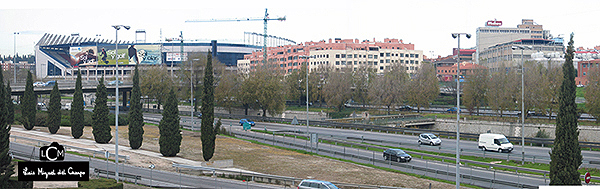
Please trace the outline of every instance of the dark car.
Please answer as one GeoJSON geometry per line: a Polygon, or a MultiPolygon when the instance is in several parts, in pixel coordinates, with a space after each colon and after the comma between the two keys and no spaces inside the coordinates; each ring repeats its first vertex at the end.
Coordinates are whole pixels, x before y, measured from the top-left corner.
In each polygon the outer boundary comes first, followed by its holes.
{"type": "Polygon", "coordinates": [[[411,106],[405,105],[403,106],[401,106],[397,109],[400,111],[412,111],[413,110],[411,106]]]}
{"type": "Polygon", "coordinates": [[[255,122],[252,121],[248,119],[241,119],[239,122],[242,127],[244,123],[247,123],[251,125],[251,126],[255,126],[255,122]]]}
{"type": "MultiPolygon", "coordinates": [[[[538,111],[539,112],[533,111],[528,111],[526,115],[526,117],[537,116],[547,116],[547,115],[543,113],[538,111]]],[[[521,117],[521,112],[518,112],[517,115],[519,117],[521,117]]]]}
{"type": "Polygon", "coordinates": [[[411,156],[402,150],[400,149],[388,149],[383,152],[383,156],[385,160],[390,160],[391,157],[391,161],[406,162],[410,162],[412,158],[411,156]]]}

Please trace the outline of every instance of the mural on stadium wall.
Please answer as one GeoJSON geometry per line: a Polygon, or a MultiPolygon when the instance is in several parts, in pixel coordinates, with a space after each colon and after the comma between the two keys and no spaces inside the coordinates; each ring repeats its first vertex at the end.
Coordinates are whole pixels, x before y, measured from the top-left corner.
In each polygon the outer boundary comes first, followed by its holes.
{"type": "Polygon", "coordinates": [[[70,57],[68,61],[72,67],[88,65],[94,65],[98,63],[98,58],[97,47],[95,46],[79,46],[77,47],[70,47],[70,57]]]}
{"type": "Polygon", "coordinates": [[[158,65],[162,63],[161,52],[161,50],[160,45],[131,45],[128,49],[128,55],[130,64],[135,64],[135,62],[139,62],[141,64],[145,64],[158,65]],[[138,55],[136,56],[132,56],[136,54],[138,55]]]}
{"type": "Polygon", "coordinates": [[[130,62],[128,56],[128,45],[119,45],[118,48],[118,52],[119,53],[115,53],[115,45],[100,45],[102,46],[98,46],[98,52],[99,50],[97,65],[115,65],[116,61],[115,58],[118,54],[119,64],[122,65],[130,64],[130,62]]]}

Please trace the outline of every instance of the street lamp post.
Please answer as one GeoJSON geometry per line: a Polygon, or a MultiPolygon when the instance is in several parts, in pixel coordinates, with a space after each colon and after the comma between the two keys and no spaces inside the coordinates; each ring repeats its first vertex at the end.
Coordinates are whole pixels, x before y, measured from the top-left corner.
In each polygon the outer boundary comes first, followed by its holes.
{"type": "Polygon", "coordinates": [[[119,57],[118,52],[118,30],[122,27],[128,30],[130,29],[130,26],[118,25],[114,25],[111,27],[115,28],[115,34],[116,32],[115,39],[116,37],[115,44],[115,59],[116,61],[115,66],[116,83],[115,94],[115,126],[115,161],[116,165],[115,170],[115,178],[118,182],[119,180],[118,167],[119,162],[118,157],[118,126],[119,104],[119,87],[118,70],[119,72],[118,65],[118,61],[119,57]]]}
{"type": "Polygon", "coordinates": [[[14,32],[14,49],[13,66],[13,83],[17,84],[16,83],[16,75],[17,71],[16,73],[17,68],[16,55],[16,35],[21,34],[18,32],[14,32]]]}
{"type": "Polygon", "coordinates": [[[457,85],[457,104],[456,108],[457,116],[456,137],[456,189],[460,189],[460,134],[459,130],[460,122],[460,35],[464,35],[469,39],[471,36],[471,34],[463,33],[452,33],[452,37],[454,38],[458,38],[457,67],[457,79],[456,77],[457,85]]]}
{"type": "MultiPolygon", "coordinates": [[[[309,135],[309,107],[308,86],[308,76],[309,70],[308,66],[308,61],[310,57],[311,56],[303,55],[298,56],[305,59],[306,71],[306,117],[307,135],[309,135]]],[[[312,141],[311,139],[311,143],[312,145],[312,141]]]]}
{"type": "Polygon", "coordinates": [[[521,108],[522,126],[521,130],[522,140],[521,145],[522,143],[522,166],[524,163],[524,153],[525,155],[524,148],[524,121],[526,112],[523,110],[525,110],[524,107],[524,62],[523,53],[524,49],[531,49],[531,47],[523,46],[513,46],[512,48],[513,50],[520,49],[521,51],[521,74],[522,86],[521,91],[522,93],[521,98],[522,96],[521,101],[522,106],[521,108]]]}

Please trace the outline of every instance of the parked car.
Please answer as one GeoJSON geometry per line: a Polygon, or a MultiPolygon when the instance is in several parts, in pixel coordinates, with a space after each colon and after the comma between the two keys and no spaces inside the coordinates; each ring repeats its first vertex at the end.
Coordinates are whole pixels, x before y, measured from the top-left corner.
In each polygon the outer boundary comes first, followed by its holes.
{"type": "Polygon", "coordinates": [[[248,119],[241,119],[239,122],[242,127],[244,123],[247,123],[251,125],[251,126],[255,126],[255,122],[248,119]]]}
{"type": "Polygon", "coordinates": [[[116,85],[117,81],[120,82],[117,84],[121,85],[124,83],[120,80],[115,80],[110,82],[106,85],[116,85]]]}
{"type": "Polygon", "coordinates": [[[483,133],[485,134],[480,134],[478,142],[478,148],[485,151],[486,150],[501,152],[511,152],[514,148],[513,149],[513,144],[509,142],[507,138],[502,134],[483,133]]]}
{"type": "Polygon", "coordinates": [[[49,81],[43,84],[43,87],[52,87],[56,84],[56,80],[51,80],[53,81],[49,81]]]}
{"type": "Polygon", "coordinates": [[[400,149],[388,149],[384,151],[383,156],[385,160],[389,160],[391,157],[391,161],[406,162],[410,162],[412,158],[411,156],[402,150],[400,149]]]}
{"type": "Polygon", "coordinates": [[[434,145],[441,145],[442,142],[440,138],[435,135],[431,133],[424,133],[419,135],[418,142],[420,144],[428,144],[433,146],[434,145]]]}
{"type": "MultiPolygon", "coordinates": [[[[448,113],[456,113],[457,109],[456,107],[453,107],[447,110],[445,111],[448,113]]],[[[460,110],[459,111],[460,113],[460,110]]]]}
{"type": "Polygon", "coordinates": [[[401,106],[397,109],[400,111],[412,111],[413,110],[411,106],[407,105],[402,105],[404,106],[401,106]]]}
{"type": "Polygon", "coordinates": [[[332,182],[318,180],[306,179],[300,182],[298,186],[298,189],[338,189],[338,187],[331,183],[332,182]]]}
{"type": "Polygon", "coordinates": [[[33,87],[43,87],[44,85],[44,83],[42,82],[35,82],[34,84],[33,82],[33,87]]]}

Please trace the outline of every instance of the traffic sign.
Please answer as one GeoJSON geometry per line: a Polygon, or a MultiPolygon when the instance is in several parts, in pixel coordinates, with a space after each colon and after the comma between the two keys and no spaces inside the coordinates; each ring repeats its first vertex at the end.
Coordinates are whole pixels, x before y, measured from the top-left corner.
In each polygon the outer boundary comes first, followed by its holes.
{"type": "Polygon", "coordinates": [[[586,172],[584,176],[585,183],[588,184],[589,184],[589,183],[591,179],[591,174],[588,172],[586,172]]]}

